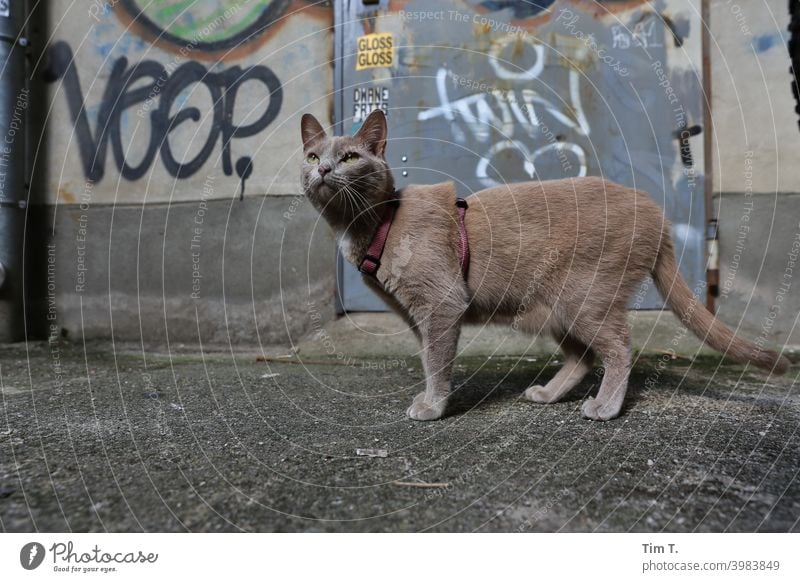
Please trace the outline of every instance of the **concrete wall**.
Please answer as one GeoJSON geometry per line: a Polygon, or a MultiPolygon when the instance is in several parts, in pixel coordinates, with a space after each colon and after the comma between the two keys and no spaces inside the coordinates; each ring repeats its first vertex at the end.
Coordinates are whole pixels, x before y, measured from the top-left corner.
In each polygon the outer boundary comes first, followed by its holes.
{"type": "Polygon", "coordinates": [[[298,165],[300,157],[299,118],[307,111],[331,123],[333,75],[332,7],[299,0],[198,0],[186,8],[182,2],[128,0],[80,2],[54,0],[38,16],[49,44],[37,69],[45,84],[46,130],[36,158],[37,196],[29,255],[31,286],[40,296],[32,317],[35,334],[157,342],[283,342],[311,326],[311,316],[333,317],[335,254],[333,237],[301,195],[298,165]]]}
{"type": "Polygon", "coordinates": [[[800,308],[800,266],[798,254],[800,247],[800,135],[791,87],[790,63],[786,44],[789,38],[787,2],[783,0],[766,0],[755,2],[712,0],[710,5],[712,84],[714,192],[720,219],[720,261],[721,295],[718,301],[718,313],[726,321],[741,328],[749,336],[782,343],[800,343],[800,329],[797,319],[800,308]]]}

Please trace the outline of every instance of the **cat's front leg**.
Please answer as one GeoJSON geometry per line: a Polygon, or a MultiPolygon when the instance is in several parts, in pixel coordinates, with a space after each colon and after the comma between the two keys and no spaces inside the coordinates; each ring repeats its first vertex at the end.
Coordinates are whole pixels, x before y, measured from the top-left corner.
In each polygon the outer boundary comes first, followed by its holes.
{"type": "Polygon", "coordinates": [[[414,420],[427,421],[439,419],[444,415],[451,389],[451,377],[453,361],[455,357],[460,330],[460,318],[463,311],[459,309],[448,309],[439,306],[422,318],[417,326],[421,336],[423,367],[426,373],[426,390],[415,397],[406,414],[414,420]]]}

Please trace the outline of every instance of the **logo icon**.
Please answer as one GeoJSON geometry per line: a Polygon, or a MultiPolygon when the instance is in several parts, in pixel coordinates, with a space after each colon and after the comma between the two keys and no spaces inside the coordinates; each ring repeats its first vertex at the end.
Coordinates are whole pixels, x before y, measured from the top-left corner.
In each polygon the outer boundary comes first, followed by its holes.
{"type": "Polygon", "coordinates": [[[30,542],[23,546],[20,552],[20,562],[23,568],[27,570],[33,570],[40,566],[45,557],[45,549],[42,544],[35,542],[30,542]]]}

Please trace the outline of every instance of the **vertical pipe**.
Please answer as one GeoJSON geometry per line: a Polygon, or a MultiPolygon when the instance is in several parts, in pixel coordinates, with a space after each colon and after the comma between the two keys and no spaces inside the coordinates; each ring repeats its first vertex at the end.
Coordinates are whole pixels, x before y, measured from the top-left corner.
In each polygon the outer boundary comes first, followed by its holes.
{"type": "Polygon", "coordinates": [[[706,299],[706,306],[713,314],[716,308],[715,300],[719,293],[719,272],[718,223],[713,200],[714,177],[713,172],[713,136],[712,97],[712,83],[710,31],[710,0],[701,0],[702,28],[702,67],[704,98],[704,145],[705,179],[704,184],[705,206],[705,215],[707,227],[706,240],[707,244],[706,299]]]}
{"type": "MultiPolygon", "coordinates": [[[[343,121],[343,104],[344,52],[345,33],[349,28],[348,16],[350,12],[350,1],[334,2],[334,61],[333,65],[334,77],[334,88],[333,99],[334,105],[333,118],[335,135],[343,135],[344,128],[343,121]]],[[[344,262],[337,245],[336,258],[336,282],[335,305],[336,314],[340,315],[344,313],[344,262]]]]}
{"type": "Polygon", "coordinates": [[[13,0],[0,4],[0,342],[20,341],[25,338],[23,290],[23,240],[27,198],[26,179],[26,157],[27,139],[26,132],[29,98],[25,81],[25,47],[27,43],[22,33],[25,20],[25,0],[13,0]]]}

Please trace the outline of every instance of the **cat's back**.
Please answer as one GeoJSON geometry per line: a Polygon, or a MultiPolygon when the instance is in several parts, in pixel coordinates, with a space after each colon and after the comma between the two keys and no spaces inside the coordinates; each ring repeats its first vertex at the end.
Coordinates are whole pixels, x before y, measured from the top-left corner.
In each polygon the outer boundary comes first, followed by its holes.
{"type": "Polygon", "coordinates": [[[635,199],[643,193],[596,176],[510,183],[491,187],[477,192],[470,197],[488,207],[515,205],[525,206],[531,204],[563,206],[617,204],[640,203],[635,199]]]}
{"type": "Polygon", "coordinates": [[[398,229],[413,233],[418,236],[448,237],[453,229],[453,218],[456,214],[455,206],[456,196],[455,184],[451,181],[430,185],[422,185],[414,184],[403,187],[398,194],[401,201],[395,220],[401,225],[398,229]]]}
{"type": "Polygon", "coordinates": [[[582,177],[554,180],[511,183],[493,187],[480,191],[469,197],[470,208],[485,212],[489,223],[511,227],[517,225],[546,224],[549,228],[557,224],[560,230],[571,227],[582,230],[596,224],[615,225],[619,226],[637,219],[641,221],[663,220],[661,209],[647,194],[598,177],[582,177]]]}

